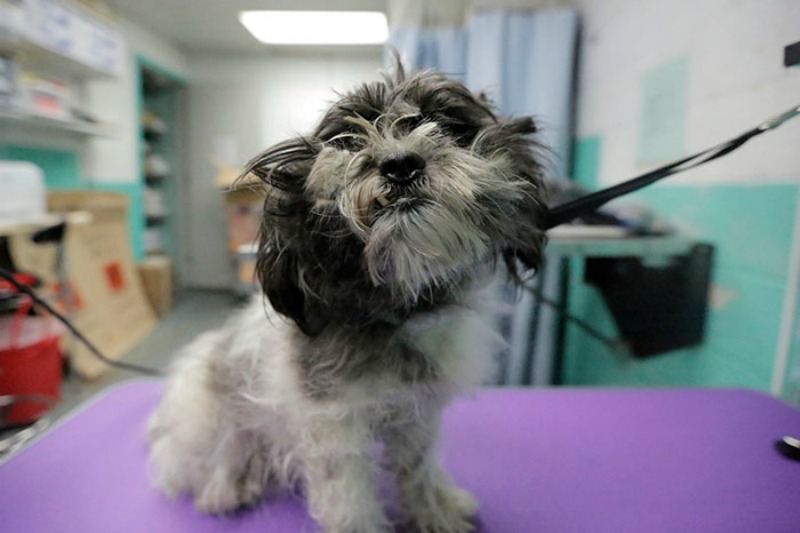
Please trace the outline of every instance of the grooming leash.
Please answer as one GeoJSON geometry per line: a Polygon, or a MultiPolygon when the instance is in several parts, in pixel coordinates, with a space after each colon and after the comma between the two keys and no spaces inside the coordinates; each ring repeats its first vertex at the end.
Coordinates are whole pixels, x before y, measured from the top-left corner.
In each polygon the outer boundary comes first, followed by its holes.
{"type": "Polygon", "coordinates": [[[666,165],[621,183],[555,207],[548,212],[545,221],[544,230],[549,229],[570,221],[583,214],[592,212],[611,200],[630,193],[652,184],[662,179],[700,166],[735,151],[751,139],[767,131],[774,130],[784,123],[800,114],[800,104],[785,112],[770,119],[734,138],[698,153],[666,165]]]}

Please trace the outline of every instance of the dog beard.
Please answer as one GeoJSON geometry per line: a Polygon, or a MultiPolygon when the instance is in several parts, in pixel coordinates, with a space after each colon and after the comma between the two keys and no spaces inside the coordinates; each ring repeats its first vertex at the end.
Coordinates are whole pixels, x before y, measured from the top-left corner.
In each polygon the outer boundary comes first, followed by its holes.
{"type": "Polygon", "coordinates": [[[535,187],[530,183],[507,176],[497,179],[509,165],[500,157],[490,160],[477,156],[475,152],[480,148],[478,139],[470,151],[460,150],[446,137],[437,131],[436,125],[430,123],[416,128],[406,135],[398,138],[394,128],[388,128],[383,136],[372,124],[363,124],[368,148],[350,157],[346,154],[331,154],[331,149],[323,150],[309,176],[310,182],[314,182],[318,172],[344,175],[347,183],[339,197],[337,206],[351,229],[364,243],[364,261],[373,285],[389,285],[401,298],[414,300],[424,288],[447,283],[459,278],[462,273],[486,263],[492,250],[492,239],[488,228],[497,224],[492,210],[480,205],[491,195],[498,206],[508,202],[534,201],[535,187]],[[389,157],[392,153],[416,153],[426,161],[425,174],[410,185],[392,188],[367,162],[389,157]],[[325,162],[328,155],[340,165],[325,162]]]}

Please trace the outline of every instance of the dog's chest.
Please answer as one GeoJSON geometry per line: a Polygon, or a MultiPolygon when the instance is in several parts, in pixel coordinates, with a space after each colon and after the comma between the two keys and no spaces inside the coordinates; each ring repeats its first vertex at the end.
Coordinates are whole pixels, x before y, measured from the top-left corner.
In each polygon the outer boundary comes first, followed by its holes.
{"type": "Polygon", "coordinates": [[[490,317],[466,308],[454,307],[409,320],[402,328],[401,338],[420,353],[432,365],[437,380],[463,386],[473,386],[486,379],[491,371],[497,336],[494,330],[494,322],[490,317]]]}

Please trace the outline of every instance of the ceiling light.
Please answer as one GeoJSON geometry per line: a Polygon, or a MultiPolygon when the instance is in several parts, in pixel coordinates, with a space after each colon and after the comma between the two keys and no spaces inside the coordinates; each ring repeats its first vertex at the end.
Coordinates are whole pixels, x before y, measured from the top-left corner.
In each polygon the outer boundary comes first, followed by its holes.
{"type": "Polygon", "coordinates": [[[317,45],[354,44],[383,44],[388,36],[388,27],[385,14],[381,12],[329,11],[244,11],[239,13],[239,20],[258,41],[267,44],[317,45]]]}

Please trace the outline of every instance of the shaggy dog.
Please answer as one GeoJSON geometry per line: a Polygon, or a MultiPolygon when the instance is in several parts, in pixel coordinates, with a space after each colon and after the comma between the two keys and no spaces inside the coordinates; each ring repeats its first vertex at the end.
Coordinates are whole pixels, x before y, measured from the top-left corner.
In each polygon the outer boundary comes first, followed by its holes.
{"type": "Polygon", "coordinates": [[[282,142],[254,158],[245,170],[262,181],[266,192],[256,271],[269,305],[259,298],[221,329],[204,334],[185,349],[173,368],[162,400],[148,427],[156,484],[170,496],[191,492],[199,510],[220,514],[259,502],[270,488],[301,488],[311,515],[327,533],[377,533],[392,529],[379,494],[379,471],[389,469],[405,519],[424,533],[460,533],[470,531],[477,504],[468,493],[455,487],[433,454],[443,410],[455,394],[479,383],[490,372],[494,321],[485,311],[492,304],[485,287],[500,263],[518,281],[518,268],[538,268],[545,239],[541,226],[545,211],[533,120],[498,118],[488,103],[448,77],[429,71],[406,76],[400,67],[393,77],[360,86],[333,104],[311,135],[282,142]]]}

